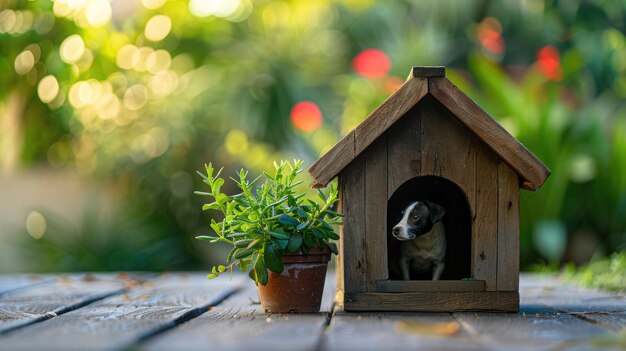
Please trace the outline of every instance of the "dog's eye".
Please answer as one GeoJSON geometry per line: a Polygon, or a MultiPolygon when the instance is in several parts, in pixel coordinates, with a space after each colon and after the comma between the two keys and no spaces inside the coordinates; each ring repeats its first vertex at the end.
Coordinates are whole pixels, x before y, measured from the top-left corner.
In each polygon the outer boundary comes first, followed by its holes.
{"type": "Polygon", "coordinates": [[[415,220],[418,220],[419,219],[419,215],[414,215],[411,217],[415,220]]]}

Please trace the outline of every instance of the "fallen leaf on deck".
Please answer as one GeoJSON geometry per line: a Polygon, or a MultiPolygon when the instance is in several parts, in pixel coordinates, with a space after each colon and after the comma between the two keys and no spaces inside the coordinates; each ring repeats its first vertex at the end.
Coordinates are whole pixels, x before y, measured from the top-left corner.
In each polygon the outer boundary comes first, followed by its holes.
{"type": "Polygon", "coordinates": [[[423,323],[407,321],[398,321],[396,324],[396,330],[403,333],[409,334],[413,334],[423,336],[430,336],[447,337],[456,335],[460,330],[460,326],[458,322],[432,323],[423,323]]]}

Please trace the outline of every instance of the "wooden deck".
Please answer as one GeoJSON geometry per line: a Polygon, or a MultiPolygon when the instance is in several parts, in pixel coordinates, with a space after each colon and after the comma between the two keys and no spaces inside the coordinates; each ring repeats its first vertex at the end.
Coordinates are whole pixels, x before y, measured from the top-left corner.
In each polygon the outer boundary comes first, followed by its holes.
{"type": "Polygon", "coordinates": [[[230,283],[227,278],[208,281],[204,274],[192,273],[144,274],[136,273],[119,274],[20,275],[0,276],[0,350],[290,350],[406,350],[410,349],[473,350],[547,350],[626,349],[626,296],[568,286],[546,277],[523,276],[520,283],[521,312],[512,314],[486,313],[360,313],[333,312],[334,276],[329,274],[321,313],[304,315],[288,314],[266,314],[261,311],[254,284],[242,275],[236,275],[230,283]]]}

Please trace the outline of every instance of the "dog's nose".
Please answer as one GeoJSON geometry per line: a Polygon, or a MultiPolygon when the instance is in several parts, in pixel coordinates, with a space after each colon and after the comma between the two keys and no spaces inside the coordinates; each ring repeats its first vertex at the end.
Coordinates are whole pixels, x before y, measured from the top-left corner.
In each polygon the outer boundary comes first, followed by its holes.
{"type": "Polygon", "coordinates": [[[400,228],[398,227],[393,227],[392,231],[393,235],[397,236],[398,235],[400,234],[400,228]]]}

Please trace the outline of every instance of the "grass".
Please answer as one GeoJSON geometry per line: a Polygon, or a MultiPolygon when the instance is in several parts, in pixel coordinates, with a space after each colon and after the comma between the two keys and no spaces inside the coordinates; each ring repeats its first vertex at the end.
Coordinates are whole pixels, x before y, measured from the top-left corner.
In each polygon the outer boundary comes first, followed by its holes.
{"type": "Polygon", "coordinates": [[[619,292],[626,292],[626,249],[613,254],[609,257],[591,262],[588,265],[576,268],[573,264],[567,265],[562,273],[562,277],[565,281],[588,287],[598,288],[610,291],[619,292]]]}

